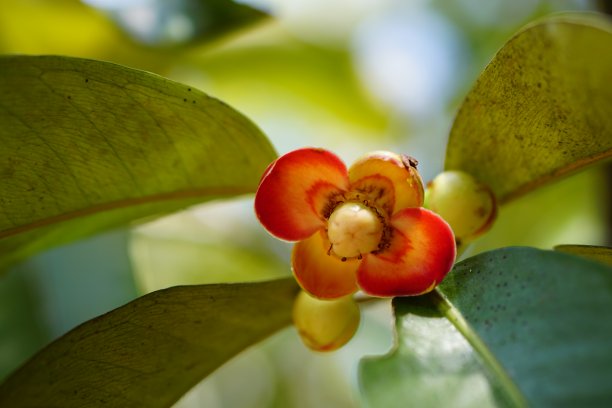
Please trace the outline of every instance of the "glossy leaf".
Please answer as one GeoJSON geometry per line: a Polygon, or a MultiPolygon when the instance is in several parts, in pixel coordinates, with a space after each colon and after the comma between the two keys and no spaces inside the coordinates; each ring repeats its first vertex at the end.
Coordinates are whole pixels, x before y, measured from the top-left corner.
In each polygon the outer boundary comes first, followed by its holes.
{"type": "Polygon", "coordinates": [[[605,263],[610,266],[612,266],[612,248],[599,246],[579,245],[560,245],[553,248],[557,251],[568,253],[584,257],[590,259],[605,263]]]}
{"type": "Polygon", "coordinates": [[[495,406],[493,389],[489,383],[485,368],[473,351],[471,345],[443,315],[436,307],[436,293],[431,293],[424,296],[394,299],[393,304],[396,317],[396,348],[388,356],[367,358],[363,359],[360,364],[360,384],[366,407],[404,407],[408,406],[421,407],[488,407],[495,406]]]}
{"type": "MultiPolygon", "coordinates": [[[[361,368],[365,397],[372,406],[378,406],[379,398],[397,382],[393,372],[409,372],[415,381],[426,384],[430,391],[426,406],[435,406],[464,397],[462,387],[448,389],[445,384],[453,381],[451,386],[473,378],[478,384],[478,401],[493,401],[498,406],[522,406],[526,402],[532,406],[602,406],[612,400],[612,352],[609,346],[612,335],[612,321],[602,317],[601,313],[612,308],[612,269],[605,265],[562,253],[515,247],[484,253],[459,263],[428,300],[421,301],[431,316],[428,321],[414,304],[417,300],[409,298],[396,300],[397,326],[400,346],[390,356],[364,363],[361,368]],[[463,335],[472,348],[463,346],[456,355],[449,352],[449,345],[459,344],[457,331],[463,335]],[[377,372],[378,378],[373,384],[366,384],[371,372],[377,372]],[[439,315],[444,315],[453,326],[439,323],[439,315]],[[484,375],[490,380],[488,388],[480,383],[484,375]],[[420,365],[428,366],[431,360],[433,369],[421,371],[420,365]],[[393,365],[386,377],[383,364],[393,365]],[[428,338],[433,344],[422,344],[428,338]],[[431,371],[437,374],[432,380],[431,371]]],[[[396,403],[387,406],[404,406],[411,403],[412,392],[402,391],[403,400],[384,397],[396,403]]]]}
{"type": "Polygon", "coordinates": [[[610,46],[612,40],[612,24],[604,18],[594,15],[569,14],[552,17],[533,24],[517,34],[502,48],[483,72],[463,103],[452,127],[446,155],[445,169],[466,171],[492,188],[500,202],[508,201],[539,186],[592,163],[612,156],[612,117],[609,113],[612,108],[612,57],[610,46]]]}
{"type": "Polygon", "coordinates": [[[42,406],[81,407],[85,406],[158,407],[169,407],[199,381],[237,353],[289,324],[291,320],[291,306],[298,289],[293,278],[259,283],[224,284],[176,287],[151,293],[111,312],[83,324],[49,345],[0,385],[0,406],[23,407],[42,406]]]}
{"type": "Polygon", "coordinates": [[[275,158],[275,152],[263,134],[246,118],[223,103],[187,86],[147,73],[108,63],[63,57],[8,56],[0,58],[0,241],[1,265],[43,249],[143,217],[173,211],[206,200],[253,192],[265,167],[275,158]]]}

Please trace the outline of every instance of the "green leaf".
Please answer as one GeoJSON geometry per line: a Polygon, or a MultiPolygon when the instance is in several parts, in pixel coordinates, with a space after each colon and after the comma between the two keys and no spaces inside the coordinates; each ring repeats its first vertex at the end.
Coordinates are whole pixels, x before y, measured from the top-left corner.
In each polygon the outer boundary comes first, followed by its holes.
{"type": "Polygon", "coordinates": [[[158,407],[169,407],[199,381],[239,352],[289,324],[291,319],[291,307],[298,288],[293,278],[259,283],[224,284],[176,287],[151,293],[124,306],[81,325],[48,346],[0,385],[0,406],[23,407],[81,407],[85,406],[158,407]]]}
{"type": "Polygon", "coordinates": [[[388,356],[367,358],[360,361],[360,385],[366,406],[374,408],[381,407],[387,408],[412,406],[417,407],[488,407],[495,406],[492,388],[485,373],[485,369],[473,351],[469,343],[452,325],[435,306],[435,294],[410,298],[395,298],[393,302],[396,318],[396,348],[388,356]]]}
{"type": "MultiPolygon", "coordinates": [[[[391,370],[385,378],[385,371],[377,366],[394,359],[395,372],[408,372],[430,388],[427,406],[439,406],[437,400],[448,401],[464,397],[465,390],[456,385],[473,377],[479,393],[472,397],[486,399],[492,396],[497,406],[521,406],[527,404],[534,406],[602,406],[612,401],[612,352],[609,347],[612,336],[612,321],[601,314],[612,309],[612,270],[605,265],[563,253],[525,248],[504,248],[470,258],[458,264],[440,286],[438,291],[428,295],[425,300],[406,298],[396,300],[397,325],[400,347],[388,357],[365,362],[361,368],[361,376],[367,379],[375,369],[380,377],[374,384],[364,386],[364,395],[372,406],[377,406],[378,396],[384,395],[386,384],[397,381],[391,370]],[[472,347],[461,346],[458,356],[452,353],[449,345],[458,344],[457,331],[462,334],[472,347]],[[433,379],[418,364],[429,368],[430,360],[442,367],[433,379]],[[427,338],[431,343],[427,352],[423,352],[423,347],[410,347],[418,341],[424,344],[427,338]],[[416,306],[424,308],[433,316],[426,320],[416,306]],[[444,315],[453,326],[431,321],[440,319],[444,315]],[[489,378],[489,388],[482,385],[482,376],[489,378]],[[452,395],[442,395],[451,392],[444,386],[450,380],[452,395]],[[479,362],[479,373],[473,360],[479,362]],[[437,385],[435,378],[444,378],[437,385]],[[429,329],[436,324],[437,330],[429,329]]],[[[404,390],[402,399],[389,406],[404,406],[411,403],[412,393],[404,390]]]]}
{"type": "Polygon", "coordinates": [[[210,40],[221,36],[226,35],[269,17],[268,14],[244,4],[231,0],[200,0],[197,4],[192,6],[197,12],[193,19],[196,26],[197,35],[203,40],[210,40]]]}
{"type": "Polygon", "coordinates": [[[223,103],[187,86],[147,73],[104,62],[62,57],[9,56],[0,58],[0,219],[0,266],[51,246],[70,241],[139,218],[173,211],[207,200],[253,192],[265,167],[275,158],[275,152],[261,131],[243,116],[223,103]]]}
{"type": "Polygon", "coordinates": [[[579,245],[559,245],[555,246],[554,250],[558,251],[572,254],[584,257],[590,259],[605,263],[609,266],[612,266],[612,248],[599,246],[579,245]]]}
{"type": "Polygon", "coordinates": [[[612,53],[609,48],[612,41],[612,25],[608,20],[596,15],[558,15],[533,24],[517,34],[501,49],[481,75],[461,106],[452,128],[446,154],[445,168],[465,170],[491,187],[501,202],[506,202],[544,184],[592,163],[612,156],[612,117],[609,113],[612,109],[612,53]]]}
{"type": "MultiPolygon", "coordinates": [[[[211,77],[218,92],[230,98],[241,101],[249,111],[261,117],[278,117],[279,113],[283,115],[296,115],[295,120],[302,121],[305,115],[316,117],[317,128],[330,126],[329,132],[337,132],[338,124],[330,125],[326,122],[344,122],[344,126],[350,126],[351,137],[358,138],[373,134],[378,140],[388,127],[388,118],[385,113],[377,110],[354,73],[354,62],[351,54],[344,50],[327,48],[306,43],[290,36],[276,27],[269,27],[253,34],[247,47],[238,42],[205,53],[197,52],[188,58],[190,64],[200,67],[211,77]],[[263,86],[266,90],[266,95],[259,95],[263,86]],[[243,70],[248,64],[248,76],[243,70]],[[283,106],[278,106],[280,100],[283,106]]],[[[332,144],[329,136],[307,134],[308,139],[332,144]]],[[[300,137],[301,131],[296,136],[293,132],[285,137],[300,137]]]]}
{"type": "Polygon", "coordinates": [[[187,240],[170,239],[151,236],[141,233],[133,233],[130,245],[130,254],[135,277],[141,290],[150,291],[179,284],[199,284],[225,282],[237,282],[267,280],[286,276],[289,270],[286,262],[281,262],[269,253],[251,248],[244,248],[225,242],[216,244],[192,242],[187,240]]]}
{"type": "Polygon", "coordinates": [[[148,10],[152,13],[169,16],[169,20],[176,15],[188,19],[187,24],[191,31],[189,36],[185,35],[186,39],[171,30],[168,23],[162,20],[155,22],[143,30],[142,24],[137,24],[131,19],[125,17],[125,11],[130,9],[129,5],[125,8],[121,8],[117,11],[111,7],[111,14],[119,25],[139,40],[148,44],[160,46],[176,45],[191,40],[211,41],[232,33],[267,18],[267,14],[247,5],[230,0],[202,0],[198,1],[191,1],[170,3],[164,2],[148,4],[148,10]]]}
{"type": "Polygon", "coordinates": [[[47,328],[40,317],[41,310],[45,310],[46,305],[39,295],[37,286],[32,283],[32,278],[23,273],[12,273],[0,279],[0,382],[27,359],[51,339],[47,328]]]}

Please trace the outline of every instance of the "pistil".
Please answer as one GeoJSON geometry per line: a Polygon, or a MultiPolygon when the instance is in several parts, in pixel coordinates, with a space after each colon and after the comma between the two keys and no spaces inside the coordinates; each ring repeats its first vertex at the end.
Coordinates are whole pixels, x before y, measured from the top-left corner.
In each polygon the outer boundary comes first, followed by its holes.
{"type": "Polygon", "coordinates": [[[330,252],[342,259],[355,258],[359,258],[364,254],[377,250],[383,235],[383,225],[377,212],[363,203],[357,202],[345,202],[336,207],[329,218],[327,232],[331,245],[331,250],[330,252]]]}

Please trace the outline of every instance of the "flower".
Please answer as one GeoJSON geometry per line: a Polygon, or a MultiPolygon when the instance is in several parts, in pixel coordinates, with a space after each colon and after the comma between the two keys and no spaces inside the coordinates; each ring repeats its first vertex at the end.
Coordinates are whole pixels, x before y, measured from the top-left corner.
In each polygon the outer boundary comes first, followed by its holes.
{"type": "Polygon", "coordinates": [[[317,298],[332,299],[352,294],[360,288],[368,294],[381,297],[417,295],[431,291],[442,280],[452,267],[456,254],[454,235],[448,224],[437,214],[421,207],[423,203],[423,184],[416,168],[417,161],[407,156],[380,151],[365,155],[348,169],[336,155],[323,149],[305,148],[284,154],[268,166],[261,179],[255,198],[255,213],[262,224],[273,236],[288,241],[298,241],[292,253],[292,268],[297,281],[304,290],[317,298]]]}

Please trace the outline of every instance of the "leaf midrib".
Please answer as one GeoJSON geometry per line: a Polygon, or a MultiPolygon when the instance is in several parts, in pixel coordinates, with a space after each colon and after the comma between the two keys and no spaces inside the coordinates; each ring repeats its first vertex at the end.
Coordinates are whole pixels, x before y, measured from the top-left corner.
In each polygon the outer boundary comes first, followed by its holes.
{"type": "Polygon", "coordinates": [[[254,192],[254,188],[250,186],[226,186],[224,187],[213,187],[169,192],[125,199],[102,203],[81,209],[71,211],[42,219],[26,224],[0,231],[0,239],[6,238],[39,228],[106,211],[121,209],[139,205],[164,202],[183,199],[205,197],[216,197],[233,196],[252,193],[254,192]]]}
{"type": "Polygon", "coordinates": [[[523,184],[514,190],[503,194],[498,197],[498,204],[503,205],[515,200],[538,188],[555,181],[560,178],[577,172],[591,165],[604,161],[612,159],[612,149],[607,149],[609,150],[602,151],[587,157],[583,157],[573,162],[561,167],[558,167],[552,171],[542,175],[538,178],[527,183],[523,184]]]}
{"type": "Polygon", "coordinates": [[[438,288],[431,293],[433,302],[437,310],[448,319],[451,324],[461,333],[480,357],[481,361],[491,375],[495,376],[500,387],[500,390],[504,392],[507,400],[511,402],[513,407],[524,407],[528,406],[527,400],[516,384],[512,379],[503,366],[478,335],[470,326],[458,309],[457,310],[438,288]]]}

